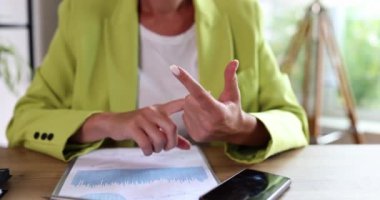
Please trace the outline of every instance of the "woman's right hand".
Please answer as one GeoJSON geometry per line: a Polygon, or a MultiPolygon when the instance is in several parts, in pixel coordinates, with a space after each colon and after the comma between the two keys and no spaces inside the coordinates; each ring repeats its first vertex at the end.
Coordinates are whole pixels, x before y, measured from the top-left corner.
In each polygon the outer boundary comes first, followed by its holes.
{"type": "Polygon", "coordinates": [[[134,140],[146,155],[150,155],[154,152],[158,153],[164,150],[169,150],[175,147],[183,149],[190,149],[190,142],[181,136],[177,134],[177,130],[176,126],[169,116],[172,114],[183,110],[184,103],[184,99],[179,99],[163,104],[155,105],[139,109],[134,111],[121,113],[103,113],[95,114],[89,117],[78,132],[72,136],[71,141],[83,143],[96,141],[107,138],[110,138],[117,141],[128,140],[134,140]]]}

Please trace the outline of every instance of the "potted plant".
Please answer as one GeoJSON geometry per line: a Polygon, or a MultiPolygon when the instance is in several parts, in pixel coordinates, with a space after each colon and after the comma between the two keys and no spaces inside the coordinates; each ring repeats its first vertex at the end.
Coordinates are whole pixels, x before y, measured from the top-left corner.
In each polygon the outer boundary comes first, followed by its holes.
{"type": "Polygon", "coordinates": [[[0,81],[3,81],[5,85],[13,94],[18,95],[19,95],[20,91],[20,87],[22,82],[29,73],[29,68],[24,66],[26,66],[26,65],[23,59],[20,55],[12,45],[8,45],[3,42],[0,42],[0,81]]]}

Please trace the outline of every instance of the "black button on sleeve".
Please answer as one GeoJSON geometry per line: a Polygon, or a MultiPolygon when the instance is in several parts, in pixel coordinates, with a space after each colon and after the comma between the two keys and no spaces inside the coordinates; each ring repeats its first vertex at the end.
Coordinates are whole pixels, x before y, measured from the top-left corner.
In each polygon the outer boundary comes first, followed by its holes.
{"type": "Polygon", "coordinates": [[[45,133],[44,132],[41,136],[41,139],[44,140],[47,138],[47,134],[45,133]]]}
{"type": "Polygon", "coordinates": [[[34,135],[34,139],[39,139],[40,135],[40,133],[39,132],[35,132],[34,135]]]}
{"type": "Polygon", "coordinates": [[[53,133],[49,133],[47,137],[47,138],[50,142],[54,137],[54,134],[53,133]]]}

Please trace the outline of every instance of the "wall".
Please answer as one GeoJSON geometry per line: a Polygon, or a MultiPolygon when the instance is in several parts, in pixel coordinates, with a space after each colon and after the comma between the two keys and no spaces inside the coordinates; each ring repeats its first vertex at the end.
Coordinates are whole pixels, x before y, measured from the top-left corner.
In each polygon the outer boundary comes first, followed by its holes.
{"type": "Polygon", "coordinates": [[[35,66],[39,66],[42,62],[43,58],[47,51],[51,40],[55,32],[57,24],[57,11],[60,0],[34,0],[33,3],[34,16],[33,14],[34,22],[34,38],[35,46],[34,50],[35,56],[35,66]]]}

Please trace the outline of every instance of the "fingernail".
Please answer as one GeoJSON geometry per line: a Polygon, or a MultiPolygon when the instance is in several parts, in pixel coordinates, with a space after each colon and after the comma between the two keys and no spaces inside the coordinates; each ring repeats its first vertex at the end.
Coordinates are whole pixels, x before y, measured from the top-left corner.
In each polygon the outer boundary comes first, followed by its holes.
{"type": "Polygon", "coordinates": [[[235,71],[238,69],[239,65],[239,60],[235,59],[234,58],[234,62],[236,63],[235,71]]]}
{"type": "Polygon", "coordinates": [[[170,68],[171,71],[174,75],[179,76],[180,72],[179,67],[175,65],[171,65],[170,68]]]}

